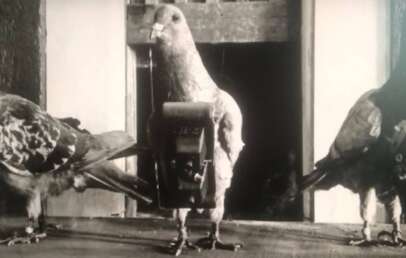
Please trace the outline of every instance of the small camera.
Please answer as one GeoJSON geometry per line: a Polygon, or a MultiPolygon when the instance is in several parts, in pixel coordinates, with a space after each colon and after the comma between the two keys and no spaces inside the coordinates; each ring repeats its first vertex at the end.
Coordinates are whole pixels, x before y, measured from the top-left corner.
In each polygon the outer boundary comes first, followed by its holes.
{"type": "Polygon", "coordinates": [[[159,156],[157,173],[158,185],[159,205],[164,208],[214,208],[214,204],[208,197],[214,193],[214,166],[213,162],[214,140],[214,125],[213,108],[212,104],[207,103],[175,102],[167,102],[163,104],[162,113],[162,122],[164,135],[163,145],[159,156]]]}

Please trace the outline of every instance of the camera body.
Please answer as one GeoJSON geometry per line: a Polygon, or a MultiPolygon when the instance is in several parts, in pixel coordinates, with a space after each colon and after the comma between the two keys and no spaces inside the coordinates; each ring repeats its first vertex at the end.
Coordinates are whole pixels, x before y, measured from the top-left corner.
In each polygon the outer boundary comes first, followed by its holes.
{"type": "Polygon", "coordinates": [[[214,192],[214,166],[213,161],[214,139],[214,122],[213,107],[210,103],[178,102],[165,102],[162,108],[162,121],[160,131],[163,132],[162,139],[163,143],[160,152],[157,169],[158,197],[160,207],[167,208],[214,208],[214,203],[210,197],[214,192]]]}

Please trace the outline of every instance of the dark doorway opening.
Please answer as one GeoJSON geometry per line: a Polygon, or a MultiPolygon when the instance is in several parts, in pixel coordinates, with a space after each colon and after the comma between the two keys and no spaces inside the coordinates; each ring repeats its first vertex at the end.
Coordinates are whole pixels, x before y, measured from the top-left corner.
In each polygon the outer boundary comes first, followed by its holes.
{"type": "MultiPolygon", "coordinates": [[[[302,220],[302,205],[299,199],[293,202],[285,201],[280,201],[279,197],[288,190],[293,192],[296,188],[296,181],[299,171],[301,132],[300,72],[299,51],[296,43],[285,42],[281,43],[209,44],[198,44],[198,48],[207,69],[219,86],[231,94],[235,98],[241,109],[244,118],[243,139],[246,145],[235,168],[233,181],[226,200],[226,216],[243,219],[290,220],[302,220]]],[[[138,46],[136,50],[139,63],[137,73],[138,86],[139,136],[140,141],[146,141],[146,122],[151,110],[150,71],[148,56],[151,46],[138,46]]],[[[153,182],[152,163],[151,157],[139,157],[139,175],[153,182]]]]}

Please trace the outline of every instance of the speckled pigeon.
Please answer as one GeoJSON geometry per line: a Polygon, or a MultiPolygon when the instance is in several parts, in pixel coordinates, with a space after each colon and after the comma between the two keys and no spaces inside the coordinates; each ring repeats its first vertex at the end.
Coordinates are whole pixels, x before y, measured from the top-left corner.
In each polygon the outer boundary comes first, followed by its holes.
{"type": "Polygon", "coordinates": [[[19,96],[0,92],[0,180],[4,181],[11,189],[27,198],[28,225],[24,236],[8,238],[0,242],[9,244],[38,242],[40,238],[46,237],[46,226],[41,202],[48,196],[60,195],[63,191],[72,188],[80,192],[88,188],[100,188],[124,193],[133,198],[140,199],[151,203],[151,200],[138,193],[140,186],[146,186],[144,181],[136,177],[127,174],[115,165],[109,159],[135,145],[134,141],[127,133],[120,131],[116,131],[93,135],[86,130],[79,128],[80,122],[74,118],[58,119],[54,118],[35,104],[19,96]],[[39,226],[39,232],[34,227],[37,222],[39,226]]]}

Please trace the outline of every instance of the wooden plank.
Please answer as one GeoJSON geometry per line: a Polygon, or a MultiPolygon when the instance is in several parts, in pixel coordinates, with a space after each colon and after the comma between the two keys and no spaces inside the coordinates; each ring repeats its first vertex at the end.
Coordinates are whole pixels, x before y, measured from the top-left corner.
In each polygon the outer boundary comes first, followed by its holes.
{"type": "Polygon", "coordinates": [[[47,102],[46,94],[46,90],[47,86],[46,81],[46,39],[47,35],[46,34],[46,0],[40,0],[39,12],[40,18],[38,29],[39,54],[39,89],[38,104],[44,109],[46,109],[46,100],[47,102]]]}
{"type": "Polygon", "coordinates": [[[148,5],[155,5],[159,4],[159,1],[157,0],[145,0],[145,4],[148,5]]]}
{"type": "MultiPolygon", "coordinates": [[[[302,90],[302,169],[302,174],[306,176],[313,168],[314,164],[314,0],[301,0],[302,7],[301,16],[302,23],[301,42],[302,90]]],[[[305,220],[313,220],[314,216],[313,211],[313,207],[314,197],[313,193],[309,191],[305,191],[303,194],[303,215],[305,220]]]]}
{"type": "MultiPolygon", "coordinates": [[[[137,140],[137,72],[137,58],[135,50],[127,46],[126,53],[126,131],[133,137],[137,140]]],[[[137,201],[129,199],[130,198],[126,197],[126,217],[136,217],[137,213],[137,201]]],[[[133,175],[137,175],[137,156],[126,158],[126,172],[133,175]]]]}
{"type": "MultiPolygon", "coordinates": [[[[198,3],[176,4],[184,12],[196,42],[201,43],[226,43],[249,42],[282,42],[290,40],[289,37],[291,28],[289,28],[289,0],[270,0],[262,2],[238,2],[198,3]]],[[[129,5],[127,11],[127,44],[151,43],[148,37],[153,20],[154,5],[129,5]]]]}
{"type": "Polygon", "coordinates": [[[406,1],[402,0],[392,0],[391,3],[391,59],[391,64],[392,68],[394,68],[398,62],[399,60],[401,46],[402,26],[403,17],[404,17],[406,9],[406,1]]]}

